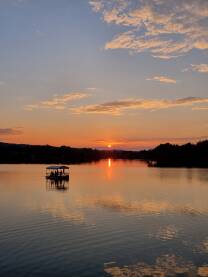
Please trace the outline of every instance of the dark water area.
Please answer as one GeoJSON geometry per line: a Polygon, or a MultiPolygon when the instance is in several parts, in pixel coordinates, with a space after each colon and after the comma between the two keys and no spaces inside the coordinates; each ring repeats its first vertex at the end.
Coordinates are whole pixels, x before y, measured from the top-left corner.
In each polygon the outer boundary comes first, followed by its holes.
{"type": "Polygon", "coordinates": [[[45,179],[45,165],[0,165],[0,217],[1,221],[0,236],[0,276],[90,276],[208,276],[208,169],[180,168],[152,168],[140,161],[119,161],[105,160],[98,163],[77,165],[70,166],[70,182],[55,183],[45,179]]]}

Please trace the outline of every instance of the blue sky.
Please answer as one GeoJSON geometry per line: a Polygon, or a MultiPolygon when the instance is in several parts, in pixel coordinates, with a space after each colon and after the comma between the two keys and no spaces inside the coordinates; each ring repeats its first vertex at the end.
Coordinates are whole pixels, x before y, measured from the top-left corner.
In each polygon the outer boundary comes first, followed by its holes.
{"type": "Polygon", "coordinates": [[[208,4],[206,0],[177,0],[173,1],[155,0],[117,0],[113,1],[105,0],[60,0],[1,0],[0,5],[0,61],[0,94],[1,100],[0,139],[4,141],[62,145],[104,147],[110,143],[115,147],[139,149],[145,147],[151,147],[160,142],[171,141],[180,143],[197,140],[208,136],[208,95],[207,91],[208,63],[208,4]]]}

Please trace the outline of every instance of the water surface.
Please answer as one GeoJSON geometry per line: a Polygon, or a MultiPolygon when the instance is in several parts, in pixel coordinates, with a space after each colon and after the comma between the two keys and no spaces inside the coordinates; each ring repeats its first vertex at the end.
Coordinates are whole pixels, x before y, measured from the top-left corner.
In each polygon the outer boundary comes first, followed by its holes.
{"type": "Polygon", "coordinates": [[[123,276],[208,276],[208,169],[180,169],[148,168],[143,162],[127,162],[107,160],[96,164],[78,165],[70,166],[70,179],[68,183],[56,184],[45,181],[45,165],[0,165],[0,271],[1,276],[123,276]]]}

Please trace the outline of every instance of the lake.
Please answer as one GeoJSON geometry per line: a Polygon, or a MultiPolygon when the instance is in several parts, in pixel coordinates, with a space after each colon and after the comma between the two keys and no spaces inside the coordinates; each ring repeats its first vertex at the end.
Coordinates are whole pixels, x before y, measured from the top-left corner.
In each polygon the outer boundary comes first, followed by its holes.
{"type": "Polygon", "coordinates": [[[138,161],[130,162],[107,160],[97,163],[70,166],[70,179],[68,183],[51,183],[45,179],[45,165],[0,165],[0,271],[0,276],[51,276],[90,276],[201,276],[208,276],[208,169],[164,168],[148,168],[145,163],[138,161]]]}

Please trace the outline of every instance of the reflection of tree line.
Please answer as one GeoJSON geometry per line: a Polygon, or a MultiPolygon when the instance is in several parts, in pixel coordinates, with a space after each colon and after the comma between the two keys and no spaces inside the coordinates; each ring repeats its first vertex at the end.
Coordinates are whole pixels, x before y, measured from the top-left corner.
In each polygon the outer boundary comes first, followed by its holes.
{"type": "Polygon", "coordinates": [[[65,164],[69,163],[74,164],[89,162],[95,162],[100,160],[109,158],[116,159],[127,159],[131,160],[140,159],[146,160],[150,166],[158,166],[163,167],[167,166],[176,167],[182,166],[191,167],[208,167],[208,140],[199,142],[196,144],[191,144],[189,143],[181,146],[169,144],[162,144],[151,150],[135,151],[111,150],[99,150],[87,148],[74,148],[63,146],[59,147],[47,146],[38,146],[14,144],[0,143],[0,163],[52,163],[56,164],[61,163],[65,164]]]}

